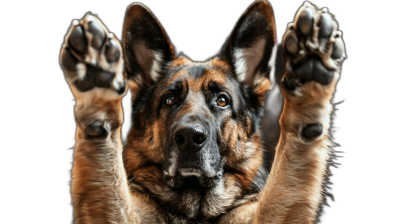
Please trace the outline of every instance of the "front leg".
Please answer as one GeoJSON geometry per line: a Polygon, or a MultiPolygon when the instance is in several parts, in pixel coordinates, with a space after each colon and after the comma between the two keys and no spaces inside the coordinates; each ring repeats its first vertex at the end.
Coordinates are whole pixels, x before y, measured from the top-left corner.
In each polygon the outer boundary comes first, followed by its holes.
{"type": "Polygon", "coordinates": [[[60,63],[67,81],[76,99],[75,114],[77,126],[71,187],[72,199],[74,210],[74,223],[133,223],[134,218],[133,205],[133,198],[128,186],[122,158],[122,144],[120,134],[123,121],[123,112],[121,104],[121,99],[126,90],[126,83],[123,71],[123,63],[121,47],[118,40],[106,28],[98,18],[88,13],[80,21],[74,20],[67,34],[60,56],[60,63]]]}
{"type": "Polygon", "coordinates": [[[285,73],[281,88],[284,96],[284,108],[280,119],[281,135],[276,151],[275,159],[265,188],[262,193],[253,223],[316,223],[318,212],[323,201],[323,186],[327,173],[328,163],[332,155],[331,148],[334,144],[330,139],[331,115],[333,110],[332,99],[339,76],[341,64],[345,57],[343,41],[337,23],[326,9],[318,10],[307,1],[298,11],[294,23],[289,25],[283,40],[283,54],[285,69],[285,73]]]}

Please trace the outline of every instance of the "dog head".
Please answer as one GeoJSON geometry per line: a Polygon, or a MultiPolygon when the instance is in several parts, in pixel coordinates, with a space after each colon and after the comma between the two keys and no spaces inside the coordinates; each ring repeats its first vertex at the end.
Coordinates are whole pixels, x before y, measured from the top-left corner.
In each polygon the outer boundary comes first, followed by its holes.
{"type": "Polygon", "coordinates": [[[205,62],[195,62],[184,56],[177,57],[173,47],[164,29],[152,13],[141,4],[133,4],[127,9],[123,30],[123,44],[125,65],[133,100],[133,126],[129,134],[125,156],[125,162],[128,173],[133,173],[140,168],[152,165],[158,166],[163,178],[171,188],[194,187],[210,188],[223,179],[224,174],[229,172],[236,173],[243,186],[251,184],[262,164],[262,148],[260,144],[258,125],[263,113],[264,93],[272,87],[269,79],[271,68],[269,63],[276,42],[275,23],[271,6],[266,1],[257,1],[242,15],[221,51],[220,55],[205,62]]]}

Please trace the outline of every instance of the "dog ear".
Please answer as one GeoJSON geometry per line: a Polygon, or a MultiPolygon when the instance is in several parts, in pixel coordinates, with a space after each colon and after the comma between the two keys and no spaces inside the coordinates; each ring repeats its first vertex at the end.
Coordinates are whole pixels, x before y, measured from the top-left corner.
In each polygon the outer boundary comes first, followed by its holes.
{"type": "Polygon", "coordinates": [[[228,62],[234,69],[238,81],[249,87],[252,92],[263,98],[265,91],[271,88],[270,76],[271,66],[269,62],[274,52],[274,47],[276,43],[276,37],[275,22],[272,7],[267,1],[255,1],[243,14],[235,26],[230,36],[229,36],[220,53],[220,58],[228,62]]]}
{"type": "Polygon", "coordinates": [[[129,79],[133,79],[138,88],[152,85],[160,79],[161,71],[166,63],[175,59],[175,55],[174,48],[162,26],[149,9],[140,3],[134,3],[129,6],[126,12],[123,29],[123,46],[126,71],[129,79]]]}

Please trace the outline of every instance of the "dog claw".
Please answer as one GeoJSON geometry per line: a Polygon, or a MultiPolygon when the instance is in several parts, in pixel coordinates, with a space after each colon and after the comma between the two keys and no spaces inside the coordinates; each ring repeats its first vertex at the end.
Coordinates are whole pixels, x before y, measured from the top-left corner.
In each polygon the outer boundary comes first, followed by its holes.
{"type": "Polygon", "coordinates": [[[75,19],[72,21],[72,25],[76,26],[79,25],[79,21],[75,19]]]}
{"type": "Polygon", "coordinates": [[[88,22],[92,22],[94,20],[94,16],[92,15],[88,15],[86,19],[87,19],[88,22]]]}

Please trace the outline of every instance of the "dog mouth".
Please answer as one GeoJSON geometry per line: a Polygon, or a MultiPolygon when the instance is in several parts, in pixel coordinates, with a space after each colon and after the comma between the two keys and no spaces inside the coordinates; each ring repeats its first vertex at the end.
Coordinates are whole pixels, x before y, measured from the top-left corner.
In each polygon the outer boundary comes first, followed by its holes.
{"type": "Polygon", "coordinates": [[[176,127],[172,128],[174,130],[167,141],[168,147],[163,148],[164,156],[164,160],[162,166],[165,182],[172,188],[183,188],[187,189],[194,188],[212,188],[219,182],[222,176],[222,168],[220,150],[214,135],[212,135],[213,131],[209,127],[205,129],[204,125],[200,122],[193,123],[190,119],[185,122],[187,123],[180,122],[176,127]]]}
{"type": "Polygon", "coordinates": [[[164,178],[166,182],[171,188],[176,189],[187,189],[212,188],[221,180],[222,174],[211,175],[197,168],[179,168],[174,176],[165,175],[164,178]]]}
{"type": "Polygon", "coordinates": [[[200,178],[202,176],[202,172],[198,169],[192,168],[182,168],[179,170],[179,174],[183,177],[196,177],[200,178]]]}

